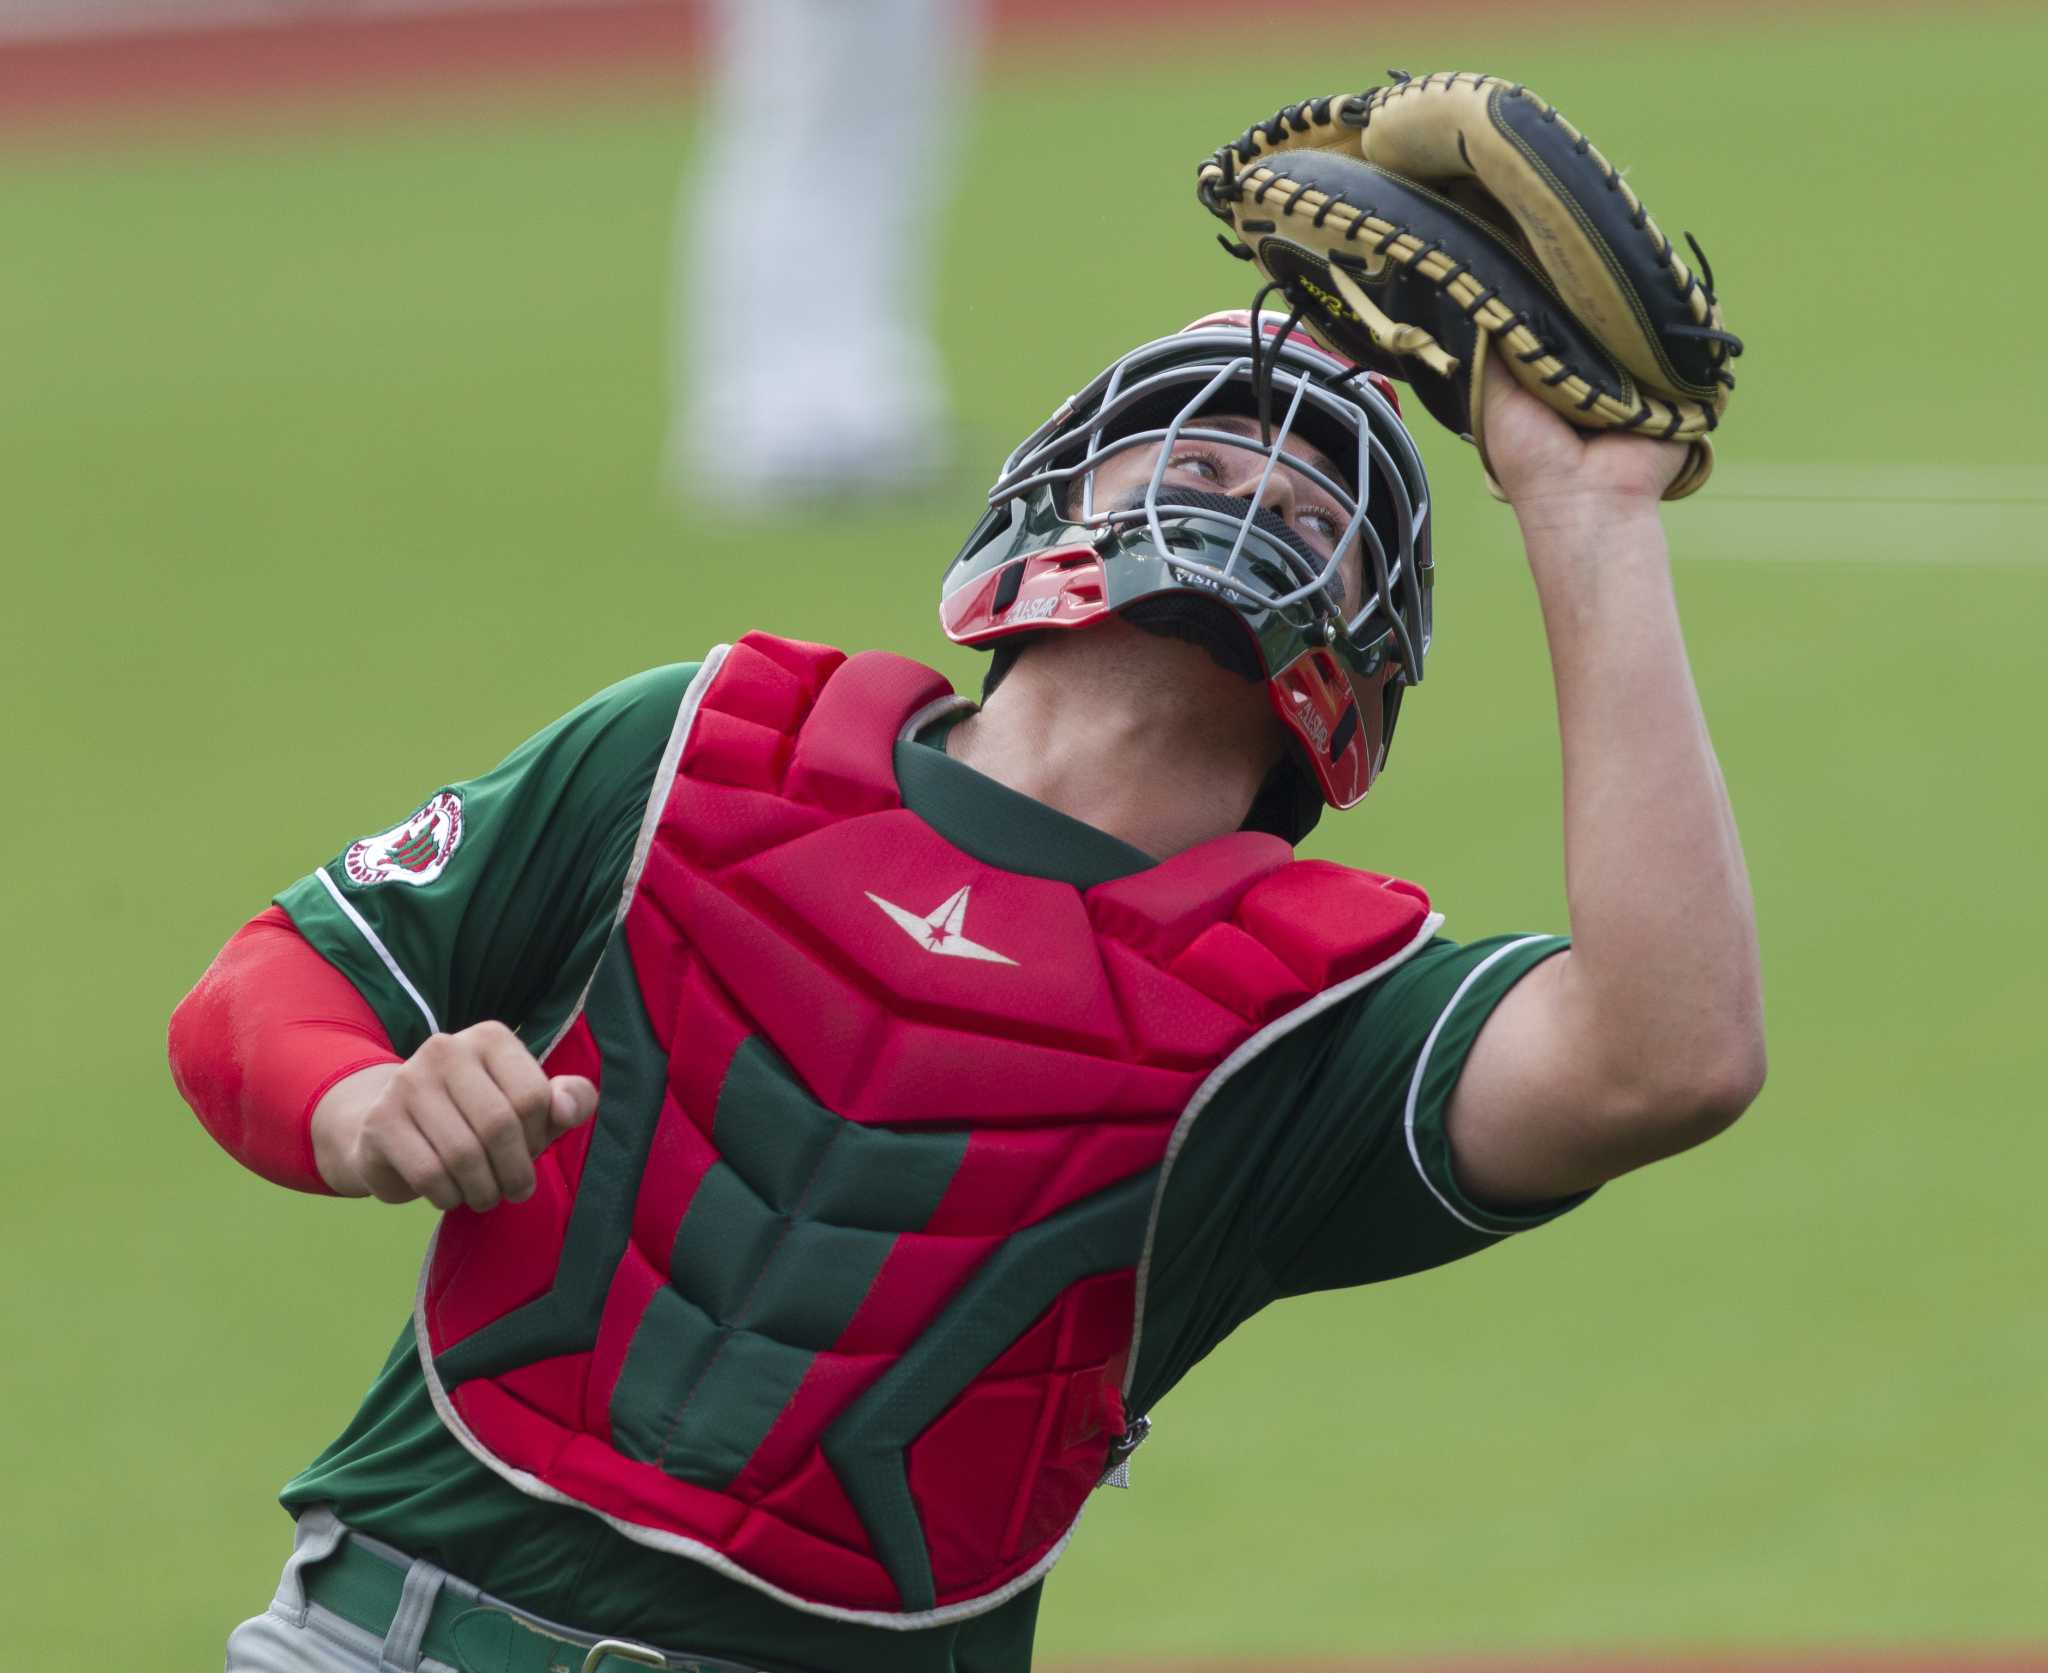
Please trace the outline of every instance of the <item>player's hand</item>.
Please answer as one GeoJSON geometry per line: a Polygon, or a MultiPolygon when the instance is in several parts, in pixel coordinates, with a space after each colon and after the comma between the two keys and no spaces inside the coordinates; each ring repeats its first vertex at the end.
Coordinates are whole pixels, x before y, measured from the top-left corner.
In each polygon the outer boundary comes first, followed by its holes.
{"type": "Polygon", "coordinates": [[[483,1022],[453,1035],[433,1035],[404,1064],[379,1066],[348,1077],[323,1096],[312,1119],[315,1156],[322,1176],[335,1191],[400,1204],[423,1196],[443,1211],[463,1204],[482,1212],[502,1200],[525,1201],[535,1190],[534,1157],[592,1115],[598,1098],[593,1082],[579,1075],[549,1077],[512,1031],[500,1022],[483,1022]]]}
{"type": "Polygon", "coordinates": [[[1495,479],[1524,523],[1532,519],[1551,524],[1590,511],[1638,508],[1656,503],[1687,461],[1689,446],[1617,431],[1594,434],[1580,431],[1518,384],[1497,353],[1486,375],[1483,395],[1485,451],[1495,479]]]}

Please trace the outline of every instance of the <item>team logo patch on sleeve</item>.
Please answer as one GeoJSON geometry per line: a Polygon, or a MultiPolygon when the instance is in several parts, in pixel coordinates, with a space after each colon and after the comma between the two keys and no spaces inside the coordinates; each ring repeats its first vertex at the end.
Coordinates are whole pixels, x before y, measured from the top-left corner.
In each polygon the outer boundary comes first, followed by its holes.
{"type": "Polygon", "coordinates": [[[462,799],[455,791],[443,790],[397,826],[355,842],[344,853],[343,864],[348,880],[361,887],[395,881],[415,887],[429,884],[443,872],[461,840],[464,824],[462,799]]]}

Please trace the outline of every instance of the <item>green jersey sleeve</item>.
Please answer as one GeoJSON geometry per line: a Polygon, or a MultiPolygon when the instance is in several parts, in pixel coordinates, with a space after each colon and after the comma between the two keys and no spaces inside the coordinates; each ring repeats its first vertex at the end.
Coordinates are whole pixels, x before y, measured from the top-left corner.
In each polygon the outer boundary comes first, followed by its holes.
{"type": "Polygon", "coordinates": [[[1388,976],[1287,1036],[1233,1077],[1192,1125],[1163,1192],[1151,1256],[1133,1409],[1142,1411],[1245,1319],[1281,1297],[1393,1278],[1455,1260],[1564,1213],[1584,1196],[1503,1214],[1469,1202],[1453,1175],[1443,1118],[1470,1048],[1492,1010],[1524,974],[1569,944],[1553,936],[1519,936],[1465,944],[1434,941],[1388,976]]]}
{"type": "Polygon", "coordinates": [[[530,1049],[540,1051],[569,1017],[612,929],[654,781],[698,664],[677,664],[638,675],[600,693],[524,743],[484,776],[442,786],[406,819],[350,844],[336,859],[275,896],[310,943],[350,979],[377,1013],[398,1052],[410,1055],[429,1035],[496,1018],[513,1027],[530,1049]]]}

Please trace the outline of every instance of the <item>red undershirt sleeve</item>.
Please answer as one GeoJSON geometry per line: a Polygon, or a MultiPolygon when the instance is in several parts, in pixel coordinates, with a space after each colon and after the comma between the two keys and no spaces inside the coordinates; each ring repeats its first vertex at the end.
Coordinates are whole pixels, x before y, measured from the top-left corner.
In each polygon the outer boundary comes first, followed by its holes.
{"type": "Polygon", "coordinates": [[[317,1170],[311,1136],[312,1112],[324,1093],[343,1077],[373,1065],[402,1062],[374,1011],[347,979],[303,938],[283,909],[272,905],[237,931],[171,1016],[168,1056],[176,1088],[214,1139],[237,1161],[267,1180],[298,1190],[333,1195],[317,1170]]]}

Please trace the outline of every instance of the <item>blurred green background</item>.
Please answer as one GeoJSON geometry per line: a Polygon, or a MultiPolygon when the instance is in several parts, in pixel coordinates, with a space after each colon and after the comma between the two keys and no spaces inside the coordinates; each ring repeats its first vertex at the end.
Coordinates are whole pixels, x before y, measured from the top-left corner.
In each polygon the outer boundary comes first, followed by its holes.
{"type": "MultiPolygon", "coordinates": [[[[1457,18],[1319,27],[1307,54],[1273,15],[1167,44],[1045,46],[998,61],[965,142],[965,191],[943,218],[940,328],[960,405],[962,474],[949,497],[885,514],[805,519],[749,504],[676,511],[659,494],[671,208],[693,141],[688,97],[478,99],[259,131],[196,129],[0,152],[0,492],[6,994],[12,1083],[0,1554],[14,1655],[32,1667],[217,1666],[225,1631],[268,1599],[289,1528],[268,1497],[346,1422],[407,1308],[428,1214],[288,1196],[231,1166],[177,1101],[162,1060],[165,1016],[220,943],[270,892],[627,671],[691,656],[750,627],[917,652],[972,680],[935,632],[935,585],[1003,451],[1118,350],[1250,292],[1187,190],[1195,158],[1284,98],[1482,56],[1457,18]]],[[[1749,352],[1714,487],[1669,514],[1693,655],[1751,853],[1767,954],[1774,1073],[1755,1112],[1709,1149],[1619,1184],[1565,1223],[1469,1263],[1379,1290],[1292,1303],[1250,1326],[1165,1406],[1131,1494],[1105,1496],[1048,1590],[1041,1659],[1685,1646],[1957,1645],[2048,1641],[2042,1236],[2030,1193],[2047,1167],[2041,649],[2048,625],[2037,225],[2020,219],[2048,26],[2040,9],[1779,10],[1488,24],[1485,57],[1550,95],[1620,163],[1667,223],[1699,233],[1749,352]]],[[[1326,821],[1314,850],[1424,880],[1459,937],[1564,926],[1554,719],[1533,596],[1508,521],[1457,444],[1427,433],[1439,494],[1438,647],[1387,781],[1357,816],[1326,821]]]]}

